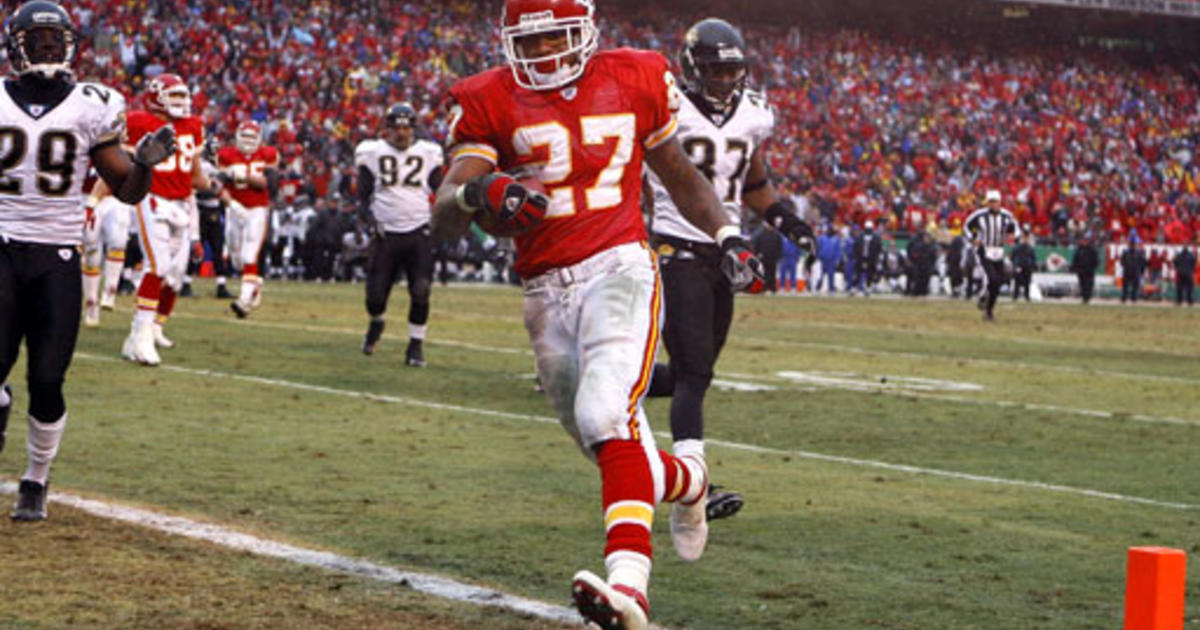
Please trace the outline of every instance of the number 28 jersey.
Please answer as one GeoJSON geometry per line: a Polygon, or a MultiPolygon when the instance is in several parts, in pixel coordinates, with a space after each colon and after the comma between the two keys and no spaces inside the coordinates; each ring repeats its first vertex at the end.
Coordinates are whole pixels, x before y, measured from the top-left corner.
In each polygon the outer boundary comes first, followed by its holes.
{"type": "MultiPolygon", "coordinates": [[[[775,121],[774,113],[760,93],[747,90],[741,95],[733,112],[726,118],[714,119],[705,114],[691,98],[685,98],[679,113],[679,127],[677,135],[684,150],[695,165],[712,183],[719,199],[724,202],[728,219],[735,225],[740,223],[741,193],[751,156],[771,135],[775,121]]],[[[654,215],[652,228],[655,233],[693,241],[712,243],[713,239],[682,216],[663,184],[651,171],[647,175],[653,195],[654,215]]]]}
{"type": "Polygon", "coordinates": [[[133,147],[145,136],[168,124],[172,124],[176,132],[177,151],[154,167],[150,192],[160,197],[175,200],[186,200],[192,193],[192,172],[200,151],[204,143],[203,124],[200,118],[195,116],[169,120],[149,111],[136,110],[128,112],[126,145],[133,147]]]}
{"type": "Polygon", "coordinates": [[[430,182],[432,173],[443,165],[443,152],[440,146],[427,140],[415,140],[404,150],[397,149],[386,141],[378,139],[363,140],[355,149],[356,166],[368,169],[373,176],[374,184],[371,212],[382,230],[397,233],[409,232],[429,223],[431,211],[430,197],[433,192],[430,182]]]}
{"type": "Polygon", "coordinates": [[[77,83],[63,101],[52,107],[18,104],[6,88],[0,87],[0,236],[31,243],[69,245],[80,243],[83,229],[83,186],[88,172],[90,150],[120,140],[125,128],[125,98],[116,91],[95,83],[77,83]]]}
{"type": "Polygon", "coordinates": [[[581,78],[561,89],[537,91],[520,88],[507,67],[493,69],[460,81],[450,91],[458,106],[450,137],[453,160],[468,156],[485,159],[506,173],[531,168],[544,185],[551,200],[545,221],[516,239],[517,255],[514,270],[526,279],[555,268],[571,265],[612,247],[645,239],[645,228],[639,206],[643,155],[672,138],[676,128],[675,112],[682,97],[663,57],[655,52],[619,48],[594,54],[581,78]]]}

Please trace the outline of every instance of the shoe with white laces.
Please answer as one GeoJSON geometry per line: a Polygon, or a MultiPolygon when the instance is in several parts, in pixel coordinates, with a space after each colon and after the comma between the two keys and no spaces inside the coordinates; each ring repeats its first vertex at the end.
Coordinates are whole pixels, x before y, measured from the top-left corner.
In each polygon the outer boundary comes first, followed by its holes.
{"type": "Polygon", "coordinates": [[[155,341],[151,323],[135,324],[130,334],[125,340],[122,351],[122,356],[131,361],[148,366],[156,366],[160,364],[161,360],[155,347],[155,341]]]}
{"type": "Polygon", "coordinates": [[[100,305],[90,299],[85,302],[84,321],[84,326],[89,328],[98,327],[100,322],[100,305]]]}
{"type": "Polygon", "coordinates": [[[648,602],[643,594],[632,588],[621,585],[610,585],[598,576],[588,571],[580,571],[573,577],[572,588],[572,596],[577,609],[583,617],[603,630],[645,630],[649,629],[648,614],[648,602]]]}
{"type": "Polygon", "coordinates": [[[162,325],[157,323],[153,324],[153,332],[155,345],[159,348],[169,349],[175,347],[175,343],[165,336],[162,325]]]}

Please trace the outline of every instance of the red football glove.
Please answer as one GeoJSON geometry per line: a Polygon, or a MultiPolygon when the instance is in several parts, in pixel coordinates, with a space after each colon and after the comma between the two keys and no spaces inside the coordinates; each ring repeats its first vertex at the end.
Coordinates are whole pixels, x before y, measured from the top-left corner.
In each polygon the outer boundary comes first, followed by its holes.
{"type": "Polygon", "coordinates": [[[733,290],[755,294],[763,292],[766,288],[763,265],[751,249],[749,242],[742,236],[730,236],[723,239],[720,245],[723,253],[720,265],[721,270],[728,280],[733,290]]]}
{"type": "Polygon", "coordinates": [[[193,263],[199,263],[203,261],[205,256],[205,250],[203,244],[199,241],[192,241],[191,246],[190,258],[193,263]]]}
{"type": "Polygon", "coordinates": [[[96,213],[94,208],[90,206],[85,206],[85,229],[90,230],[95,230],[96,213]]]}
{"type": "Polygon", "coordinates": [[[549,203],[548,196],[529,189],[522,185],[512,176],[502,172],[495,172],[472,179],[462,186],[458,192],[459,205],[468,211],[483,210],[499,223],[511,227],[518,233],[529,230],[544,219],[549,203]]]}

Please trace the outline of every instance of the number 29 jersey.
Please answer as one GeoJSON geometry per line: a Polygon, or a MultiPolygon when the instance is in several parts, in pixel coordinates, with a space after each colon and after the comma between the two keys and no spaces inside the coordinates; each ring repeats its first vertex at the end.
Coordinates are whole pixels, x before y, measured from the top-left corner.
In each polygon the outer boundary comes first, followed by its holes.
{"type": "MultiPolygon", "coordinates": [[[[775,122],[774,112],[760,93],[747,90],[740,96],[733,113],[726,118],[709,118],[691,98],[685,98],[679,113],[679,127],[677,135],[685,152],[696,166],[712,183],[718,198],[724,202],[728,219],[735,225],[740,223],[741,193],[751,156],[771,135],[775,122]]],[[[713,239],[682,216],[662,183],[653,172],[648,171],[647,178],[652,190],[654,210],[652,229],[654,233],[692,241],[712,243],[713,239]]]]}
{"type": "Polygon", "coordinates": [[[359,143],[355,150],[356,166],[368,169],[373,176],[374,184],[371,212],[382,231],[400,233],[409,232],[429,223],[431,210],[430,196],[434,192],[430,185],[432,172],[443,165],[443,152],[440,146],[427,140],[415,140],[404,150],[397,149],[386,141],[378,139],[369,139],[359,143]]]}
{"type": "Polygon", "coordinates": [[[192,173],[200,151],[204,144],[203,125],[201,118],[197,116],[169,120],[149,111],[137,110],[128,112],[126,145],[133,147],[147,134],[151,133],[168,124],[174,125],[176,133],[177,152],[154,166],[150,192],[160,197],[173,200],[186,200],[192,193],[192,173]]]}
{"type": "Polygon", "coordinates": [[[596,52],[581,77],[562,89],[535,91],[518,87],[508,67],[496,68],[458,82],[450,91],[459,109],[449,131],[453,160],[468,156],[484,159],[506,172],[532,170],[545,187],[551,200],[545,221],[516,238],[517,256],[514,269],[522,278],[531,278],[551,269],[574,264],[610,247],[646,239],[640,207],[641,175],[644,154],[672,138],[676,128],[675,112],[682,97],[664,59],[659,53],[628,49],[596,52]]]}
{"type": "Polygon", "coordinates": [[[55,106],[27,105],[23,107],[15,101],[8,89],[0,87],[0,236],[31,243],[58,245],[72,245],[81,243],[85,215],[83,211],[83,187],[88,171],[91,150],[120,140],[125,128],[125,98],[119,93],[97,83],[77,83],[66,97],[55,106]]]}

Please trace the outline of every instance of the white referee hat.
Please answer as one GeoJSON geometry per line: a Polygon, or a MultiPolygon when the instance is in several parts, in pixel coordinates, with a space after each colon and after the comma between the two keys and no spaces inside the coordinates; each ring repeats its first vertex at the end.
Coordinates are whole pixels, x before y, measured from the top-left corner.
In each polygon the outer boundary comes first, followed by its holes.
{"type": "Polygon", "coordinates": [[[985,198],[985,202],[1001,202],[1001,195],[999,191],[994,189],[986,191],[985,198]]]}

